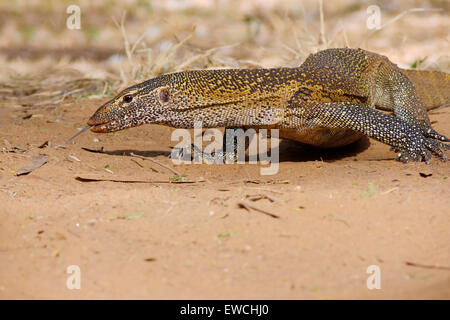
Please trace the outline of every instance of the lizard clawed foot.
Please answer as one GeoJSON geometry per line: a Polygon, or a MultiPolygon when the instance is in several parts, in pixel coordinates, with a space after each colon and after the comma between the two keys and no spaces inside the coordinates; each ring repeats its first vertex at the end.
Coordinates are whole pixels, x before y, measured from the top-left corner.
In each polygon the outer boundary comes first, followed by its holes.
{"type": "Polygon", "coordinates": [[[190,161],[192,160],[192,156],[186,152],[186,148],[173,147],[172,150],[171,154],[168,155],[168,158],[174,160],[183,161],[190,161]]]}
{"type": "Polygon", "coordinates": [[[223,138],[223,144],[222,149],[209,153],[202,150],[194,144],[192,144],[183,148],[174,148],[170,156],[169,157],[173,159],[186,161],[188,162],[193,161],[197,163],[201,163],[203,159],[203,161],[208,164],[216,163],[219,164],[227,163],[228,164],[234,163],[238,161],[238,136],[244,133],[240,127],[227,127],[226,132],[223,138]]]}
{"type": "Polygon", "coordinates": [[[205,153],[196,146],[194,144],[190,144],[192,145],[182,148],[173,148],[172,152],[169,156],[170,159],[174,159],[174,160],[191,162],[192,161],[199,161],[199,157],[202,157],[207,159],[214,156],[208,153],[205,153]]]}
{"type": "Polygon", "coordinates": [[[450,149],[450,145],[445,144],[441,141],[450,141],[447,137],[441,135],[431,128],[424,129],[417,126],[412,126],[408,133],[405,136],[398,145],[393,146],[392,149],[399,153],[396,160],[406,163],[410,160],[417,161],[423,161],[429,164],[433,154],[440,158],[445,162],[448,161],[444,153],[441,149],[450,149]]]}
{"type": "Polygon", "coordinates": [[[169,156],[169,158],[179,160],[199,162],[200,164],[200,157],[206,163],[210,164],[213,163],[232,163],[236,162],[236,153],[232,151],[232,152],[225,151],[221,150],[215,152],[209,153],[203,151],[194,144],[191,144],[190,148],[176,148],[169,156]]]}
{"type": "Polygon", "coordinates": [[[194,157],[199,156],[208,164],[216,163],[220,164],[221,163],[232,163],[236,162],[236,156],[235,152],[231,152],[225,151],[222,149],[218,151],[209,153],[203,151],[193,144],[192,143],[192,148],[194,151],[194,157]]]}

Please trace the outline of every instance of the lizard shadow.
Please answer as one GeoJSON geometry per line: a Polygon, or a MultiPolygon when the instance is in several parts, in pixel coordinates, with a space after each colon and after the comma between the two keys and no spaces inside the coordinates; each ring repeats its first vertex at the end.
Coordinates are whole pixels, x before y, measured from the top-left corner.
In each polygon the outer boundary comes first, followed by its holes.
{"type": "MultiPolygon", "coordinates": [[[[286,139],[281,140],[279,146],[279,162],[303,162],[321,160],[331,162],[355,155],[367,149],[370,145],[370,139],[366,137],[363,137],[355,142],[346,146],[326,149],[315,147],[286,139]]],[[[169,156],[172,152],[160,150],[147,150],[125,149],[120,149],[118,150],[103,150],[99,151],[89,150],[85,150],[92,152],[101,152],[99,153],[115,156],[130,156],[133,154],[139,156],[153,158],[162,155],[169,156]]]]}
{"type": "Polygon", "coordinates": [[[355,142],[346,146],[331,148],[320,148],[304,144],[294,141],[285,139],[280,142],[279,147],[280,162],[302,162],[320,160],[331,162],[356,155],[369,148],[370,144],[370,139],[367,137],[363,137],[355,142]]]}
{"type": "Polygon", "coordinates": [[[146,151],[140,150],[126,149],[122,149],[124,150],[113,150],[107,151],[109,150],[103,150],[101,153],[109,155],[124,156],[130,156],[133,154],[138,156],[154,158],[160,155],[169,156],[171,152],[159,150],[146,151]]]}

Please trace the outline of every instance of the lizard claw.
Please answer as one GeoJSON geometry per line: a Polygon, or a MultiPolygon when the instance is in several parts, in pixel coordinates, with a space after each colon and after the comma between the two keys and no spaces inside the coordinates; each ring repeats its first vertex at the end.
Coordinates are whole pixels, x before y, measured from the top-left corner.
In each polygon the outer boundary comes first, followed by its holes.
{"type": "MultiPolygon", "coordinates": [[[[188,146],[183,148],[175,147],[173,148],[171,153],[168,157],[171,159],[181,161],[186,161],[190,162],[194,160],[194,161],[198,161],[199,157],[199,156],[203,156],[203,151],[193,144],[190,145],[192,146],[188,146]]],[[[207,155],[209,154],[204,153],[207,155]]]]}
{"type": "Polygon", "coordinates": [[[168,158],[173,160],[184,161],[191,161],[192,159],[191,152],[190,152],[185,148],[173,147],[172,150],[171,154],[169,154],[168,158]]]}
{"type": "Polygon", "coordinates": [[[450,149],[450,145],[445,144],[441,141],[446,141],[449,139],[438,133],[432,128],[424,129],[417,126],[413,126],[410,131],[406,134],[398,145],[393,146],[393,150],[400,151],[396,159],[397,161],[401,161],[406,164],[410,159],[414,161],[423,161],[427,164],[429,164],[433,154],[434,154],[445,162],[448,161],[442,149],[450,149]]]}
{"type": "Polygon", "coordinates": [[[192,149],[194,152],[194,158],[198,160],[200,156],[205,162],[205,163],[209,164],[216,163],[233,163],[237,161],[236,155],[234,151],[230,152],[229,151],[225,151],[222,149],[214,152],[208,153],[203,151],[193,144],[192,145],[192,149]]]}
{"type": "Polygon", "coordinates": [[[444,142],[450,142],[450,139],[445,136],[440,134],[433,129],[434,128],[429,127],[425,129],[424,135],[427,137],[431,138],[444,142]]]}

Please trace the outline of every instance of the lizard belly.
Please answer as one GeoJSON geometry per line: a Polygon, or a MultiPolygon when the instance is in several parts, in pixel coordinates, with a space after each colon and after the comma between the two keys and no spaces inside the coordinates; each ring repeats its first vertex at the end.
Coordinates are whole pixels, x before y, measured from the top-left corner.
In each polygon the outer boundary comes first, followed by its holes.
{"type": "Polygon", "coordinates": [[[347,145],[357,141],[358,140],[363,137],[363,134],[349,129],[333,128],[315,127],[313,128],[291,129],[280,129],[280,138],[288,139],[315,146],[325,148],[338,147],[347,145]]]}

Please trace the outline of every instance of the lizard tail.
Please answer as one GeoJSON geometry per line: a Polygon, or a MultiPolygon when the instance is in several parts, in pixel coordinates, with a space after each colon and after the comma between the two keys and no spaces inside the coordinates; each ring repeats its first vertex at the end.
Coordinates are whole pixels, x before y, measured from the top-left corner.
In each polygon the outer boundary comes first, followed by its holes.
{"type": "Polygon", "coordinates": [[[407,70],[403,70],[414,85],[419,98],[424,104],[428,110],[434,109],[440,107],[450,106],[450,74],[444,72],[434,71],[407,70]]]}

